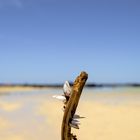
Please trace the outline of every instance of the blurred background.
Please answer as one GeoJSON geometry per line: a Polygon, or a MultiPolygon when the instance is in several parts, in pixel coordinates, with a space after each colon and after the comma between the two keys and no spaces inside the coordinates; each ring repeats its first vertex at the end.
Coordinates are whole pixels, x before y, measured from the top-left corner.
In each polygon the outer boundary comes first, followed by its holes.
{"type": "Polygon", "coordinates": [[[62,83],[66,80],[73,81],[79,72],[83,70],[88,72],[89,76],[88,82],[107,83],[140,83],[140,66],[139,62],[140,58],[139,51],[140,53],[140,17],[140,2],[136,0],[73,0],[69,1],[59,0],[0,0],[0,79],[0,83],[44,83],[62,83]]]}
{"type": "Polygon", "coordinates": [[[89,76],[87,83],[87,87],[84,88],[76,113],[86,118],[80,120],[80,130],[76,130],[72,129],[72,132],[77,135],[78,139],[83,140],[140,140],[140,52],[140,0],[0,0],[0,140],[61,140],[61,122],[63,118],[63,113],[62,108],[64,104],[51,97],[54,95],[63,95],[63,84],[67,79],[71,84],[82,71],[86,71],[89,76]]]}

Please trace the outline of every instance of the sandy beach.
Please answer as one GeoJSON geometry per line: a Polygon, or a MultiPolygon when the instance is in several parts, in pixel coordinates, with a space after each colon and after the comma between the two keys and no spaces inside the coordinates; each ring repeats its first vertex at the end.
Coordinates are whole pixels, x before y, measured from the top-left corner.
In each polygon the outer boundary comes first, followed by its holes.
{"type": "Polygon", "coordinates": [[[1,93],[5,93],[10,92],[8,93],[14,92],[25,91],[29,91],[37,89],[41,89],[40,88],[30,87],[16,86],[0,86],[0,95],[1,93]]]}
{"type": "MultiPolygon", "coordinates": [[[[77,110],[77,114],[87,117],[80,120],[81,124],[79,130],[72,129],[73,134],[77,134],[78,140],[125,140],[139,140],[140,138],[140,93],[140,89],[126,89],[110,89],[112,90],[104,89],[106,90],[85,89],[82,94],[77,110]]],[[[32,90],[28,91],[24,90],[22,93],[18,92],[5,95],[3,93],[0,97],[0,138],[3,140],[50,140],[61,140],[61,124],[63,115],[62,106],[63,104],[52,97],[53,95],[62,93],[62,89],[45,89],[43,90],[32,90]]]]}

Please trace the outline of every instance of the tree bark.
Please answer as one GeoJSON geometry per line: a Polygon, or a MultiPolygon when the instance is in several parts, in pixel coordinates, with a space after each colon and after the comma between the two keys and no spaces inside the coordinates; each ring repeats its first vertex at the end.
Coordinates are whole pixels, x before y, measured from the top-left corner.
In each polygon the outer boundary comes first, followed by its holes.
{"type": "Polygon", "coordinates": [[[84,86],[88,77],[88,74],[85,72],[81,72],[81,74],[75,79],[72,90],[71,96],[68,101],[66,105],[66,107],[64,113],[61,129],[61,140],[72,140],[71,128],[70,123],[76,111],[76,109],[78,105],[79,100],[84,86]]]}

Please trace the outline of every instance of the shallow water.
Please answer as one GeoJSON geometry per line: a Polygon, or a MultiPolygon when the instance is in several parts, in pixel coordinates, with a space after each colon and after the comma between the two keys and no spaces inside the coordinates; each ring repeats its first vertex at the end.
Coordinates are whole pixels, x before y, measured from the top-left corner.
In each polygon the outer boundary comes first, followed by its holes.
{"type": "MultiPolygon", "coordinates": [[[[62,93],[62,89],[48,89],[44,90],[25,91],[17,92],[12,92],[1,94],[0,99],[0,139],[3,140],[47,140],[60,140],[61,123],[63,115],[63,113],[61,109],[63,104],[55,99],[52,98],[53,95],[62,93]]],[[[102,89],[98,88],[84,88],[79,104],[80,107],[78,109],[79,112],[87,112],[85,107],[89,106],[94,108],[94,104],[106,105],[110,107],[115,106],[125,106],[129,109],[128,107],[132,107],[140,109],[140,88],[106,88],[102,89]]],[[[98,137],[96,137],[96,140],[101,139],[98,137]]],[[[86,140],[93,140],[90,138],[86,140]]]]}
{"type": "MultiPolygon", "coordinates": [[[[46,89],[48,90],[43,90],[25,91],[17,92],[19,91],[6,93],[1,94],[0,99],[0,139],[5,140],[41,140],[39,139],[45,140],[52,137],[52,139],[58,135],[59,130],[54,132],[54,126],[50,122],[54,120],[55,119],[51,119],[52,117],[55,118],[55,115],[54,117],[52,116],[51,118],[51,109],[55,109],[54,107],[58,102],[54,105],[54,100],[52,97],[53,94],[61,94],[62,91],[59,89],[46,89]]],[[[61,106],[60,102],[58,105],[60,104],[61,106]]]]}

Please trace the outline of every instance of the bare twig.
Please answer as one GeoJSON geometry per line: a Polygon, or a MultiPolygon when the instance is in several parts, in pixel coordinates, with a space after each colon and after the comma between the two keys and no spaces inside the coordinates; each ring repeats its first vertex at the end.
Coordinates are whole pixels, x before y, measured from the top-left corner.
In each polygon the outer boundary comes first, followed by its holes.
{"type": "Polygon", "coordinates": [[[73,86],[71,95],[69,99],[66,103],[63,119],[62,123],[61,132],[61,140],[77,140],[76,135],[71,134],[71,128],[70,124],[76,111],[77,106],[82,92],[84,86],[88,77],[88,74],[85,72],[81,72],[81,73],[76,79],[73,86]]]}

